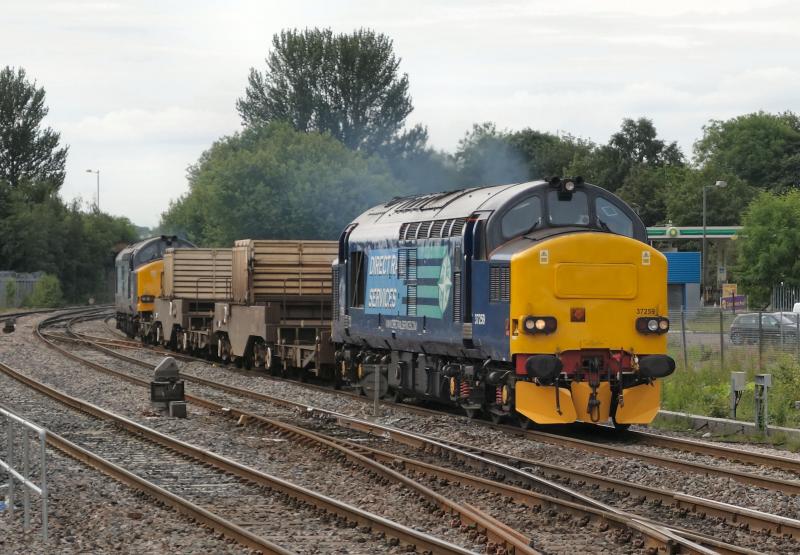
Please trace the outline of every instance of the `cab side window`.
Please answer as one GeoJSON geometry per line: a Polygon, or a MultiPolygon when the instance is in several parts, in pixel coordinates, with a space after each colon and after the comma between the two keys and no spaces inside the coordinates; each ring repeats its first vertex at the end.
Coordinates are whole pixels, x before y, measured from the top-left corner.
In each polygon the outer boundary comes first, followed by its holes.
{"type": "Polygon", "coordinates": [[[350,266],[349,270],[350,278],[350,293],[351,301],[350,306],[356,308],[364,308],[366,284],[366,258],[363,251],[357,251],[350,254],[350,266]]]}
{"type": "Polygon", "coordinates": [[[541,224],[542,214],[541,200],[537,197],[529,197],[521,201],[505,213],[501,221],[501,232],[504,239],[508,240],[521,235],[531,230],[536,226],[541,224]]]}

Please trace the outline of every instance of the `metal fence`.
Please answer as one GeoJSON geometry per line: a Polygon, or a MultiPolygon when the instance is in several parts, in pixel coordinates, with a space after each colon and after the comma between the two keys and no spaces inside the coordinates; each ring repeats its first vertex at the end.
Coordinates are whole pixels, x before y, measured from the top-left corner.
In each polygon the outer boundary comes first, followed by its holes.
{"type": "Polygon", "coordinates": [[[699,369],[710,365],[729,370],[761,370],[777,356],[790,356],[800,363],[800,314],[789,312],[734,312],[717,308],[703,308],[692,310],[670,311],[670,331],[668,335],[668,349],[679,368],[699,369]]]}
{"type": "Polygon", "coordinates": [[[16,506],[15,486],[18,482],[22,489],[23,527],[26,532],[30,529],[31,493],[39,494],[41,510],[41,530],[43,538],[47,541],[48,533],[48,498],[46,474],[46,431],[0,407],[0,417],[5,425],[3,436],[6,440],[0,463],[0,469],[7,474],[7,481],[4,487],[5,492],[4,510],[13,518],[16,506]],[[39,479],[38,487],[33,480],[38,473],[39,479]]]}
{"type": "Polygon", "coordinates": [[[19,273],[7,271],[0,271],[0,309],[7,308],[15,308],[21,306],[24,301],[33,291],[35,284],[44,276],[44,272],[26,273],[19,273]]]}

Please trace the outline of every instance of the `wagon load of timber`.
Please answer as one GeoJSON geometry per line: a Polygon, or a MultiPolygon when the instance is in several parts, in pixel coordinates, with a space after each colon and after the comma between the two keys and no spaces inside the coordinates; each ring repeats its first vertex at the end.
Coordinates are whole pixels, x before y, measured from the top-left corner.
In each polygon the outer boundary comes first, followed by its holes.
{"type": "Polygon", "coordinates": [[[163,293],[166,298],[174,298],[194,300],[222,301],[229,300],[231,296],[232,249],[182,248],[180,249],[167,249],[164,256],[163,293]]]}
{"type": "Polygon", "coordinates": [[[233,249],[233,302],[253,304],[263,302],[296,298],[331,298],[331,265],[338,253],[338,243],[334,241],[248,240],[238,240],[233,249]]]}

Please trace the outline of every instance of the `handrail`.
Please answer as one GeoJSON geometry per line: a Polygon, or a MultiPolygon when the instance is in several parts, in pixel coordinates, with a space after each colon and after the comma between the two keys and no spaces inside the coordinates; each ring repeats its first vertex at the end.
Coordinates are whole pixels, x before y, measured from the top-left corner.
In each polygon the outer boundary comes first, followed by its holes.
{"type": "Polygon", "coordinates": [[[24,510],[23,527],[26,532],[30,529],[30,490],[41,497],[41,507],[42,537],[46,541],[48,537],[48,494],[46,474],[46,430],[0,407],[0,414],[4,417],[7,425],[6,436],[6,455],[8,463],[0,459],[0,467],[8,473],[7,510],[13,515],[15,502],[14,495],[14,480],[19,481],[23,487],[23,504],[24,510]],[[39,440],[40,487],[36,485],[30,478],[30,432],[37,435],[39,440]],[[15,424],[23,428],[21,436],[22,442],[22,468],[21,472],[15,469],[15,445],[17,436],[15,424]]]}

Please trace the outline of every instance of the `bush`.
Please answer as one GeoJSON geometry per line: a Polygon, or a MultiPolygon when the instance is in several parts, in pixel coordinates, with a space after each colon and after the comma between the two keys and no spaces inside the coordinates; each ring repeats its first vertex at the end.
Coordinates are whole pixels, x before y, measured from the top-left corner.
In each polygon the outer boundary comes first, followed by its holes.
{"type": "Polygon", "coordinates": [[[24,304],[29,307],[44,308],[52,308],[60,306],[63,302],[61,285],[57,277],[53,275],[46,274],[35,284],[31,295],[27,297],[24,304]]]}
{"type": "MultiPolygon", "coordinates": [[[[747,382],[737,409],[737,420],[753,422],[754,418],[754,377],[757,372],[744,358],[732,358],[725,369],[721,369],[717,361],[707,361],[697,364],[688,370],[680,368],[672,375],[664,380],[662,392],[662,405],[664,409],[706,416],[729,418],[730,409],[730,371],[745,371],[747,382]]],[[[800,412],[794,408],[794,401],[800,401],[800,366],[793,356],[788,354],[778,354],[767,359],[763,372],[772,374],[772,386],[769,390],[769,424],[775,426],[800,427],[800,412]]]]}
{"type": "Polygon", "coordinates": [[[5,291],[5,306],[10,308],[16,306],[16,301],[17,289],[16,282],[12,280],[8,280],[6,284],[5,291]]]}

